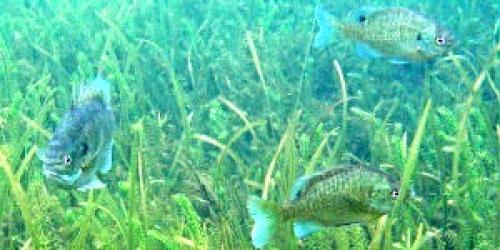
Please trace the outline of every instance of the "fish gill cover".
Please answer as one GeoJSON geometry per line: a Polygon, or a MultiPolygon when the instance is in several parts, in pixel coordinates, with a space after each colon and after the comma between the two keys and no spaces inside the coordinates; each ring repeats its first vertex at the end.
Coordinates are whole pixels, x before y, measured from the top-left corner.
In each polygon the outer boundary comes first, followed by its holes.
{"type": "MultiPolygon", "coordinates": [[[[499,33],[499,1],[416,1],[307,1],[222,1],[155,1],[24,1],[0,0],[0,202],[0,249],[253,249],[252,232],[255,225],[273,218],[259,212],[262,204],[290,204],[289,197],[303,186],[305,178],[326,170],[360,165],[385,173],[400,182],[397,198],[391,199],[390,208],[370,222],[323,226],[308,220],[286,220],[273,235],[259,234],[267,249],[493,249],[498,246],[499,217],[498,174],[500,142],[498,73],[499,33]],[[74,177],[73,173],[82,172],[103,164],[75,164],[84,159],[109,159],[88,152],[112,148],[112,169],[101,168],[93,174],[107,187],[79,192],[75,186],[54,185],[44,174],[44,160],[37,160],[37,153],[50,144],[53,137],[62,139],[51,142],[54,147],[72,147],[78,137],[95,140],[73,148],[93,157],[64,156],[48,163],[69,161],[75,168],[61,168],[58,176],[74,177]],[[364,30],[386,39],[392,38],[394,28],[404,28],[406,42],[360,42],[338,29],[349,25],[375,26],[364,30]],[[104,92],[78,99],[81,85],[90,83],[98,75],[110,83],[109,103],[104,92]],[[448,38],[451,34],[455,45],[424,60],[411,59],[417,50],[430,51],[448,38]],[[325,26],[333,32],[326,46],[314,46],[315,40],[325,26]],[[85,124],[105,129],[91,137],[82,129],[85,124]],[[317,12],[319,6],[333,23],[319,23],[317,12]],[[79,120],[66,127],[71,109],[79,120]],[[106,119],[94,124],[99,114],[109,113],[106,119]],[[90,99],[96,109],[81,108],[90,99]],[[109,104],[109,110],[102,113],[102,104],[109,104]]],[[[308,184],[306,190],[327,190],[334,197],[342,197],[342,211],[356,212],[349,195],[366,193],[355,191],[344,192],[323,183],[324,189],[308,184]]],[[[326,221],[340,219],[339,211],[332,209],[325,213],[326,221]]],[[[394,190],[380,182],[384,194],[392,197],[394,190]]],[[[301,190],[299,198],[331,196],[309,196],[301,190]]],[[[351,178],[340,178],[347,188],[351,178]]]]}

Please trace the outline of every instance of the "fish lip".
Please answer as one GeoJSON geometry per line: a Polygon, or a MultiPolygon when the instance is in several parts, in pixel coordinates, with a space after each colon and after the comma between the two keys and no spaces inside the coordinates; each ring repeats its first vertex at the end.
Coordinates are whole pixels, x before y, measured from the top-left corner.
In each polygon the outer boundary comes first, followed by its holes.
{"type": "Polygon", "coordinates": [[[456,37],[456,34],[453,34],[453,32],[446,28],[442,26],[438,25],[436,35],[444,36],[446,39],[446,43],[445,47],[452,48],[453,48],[459,45],[459,41],[456,37]]]}
{"type": "Polygon", "coordinates": [[[454,37],[452,36],[449,37],[451,38],[447,38],[450,40],[449,48],[452,49],[458,47],[460,45],[460,41],[454,37]]]}
{"type": "Polygon", "coordinates": [[[444,34],[446,38],[446,42],[447,41],[445,46],[450,49],[457,47],[460,43],[460,42],[454,35],[449,32],[445,32],[444,34]]]}

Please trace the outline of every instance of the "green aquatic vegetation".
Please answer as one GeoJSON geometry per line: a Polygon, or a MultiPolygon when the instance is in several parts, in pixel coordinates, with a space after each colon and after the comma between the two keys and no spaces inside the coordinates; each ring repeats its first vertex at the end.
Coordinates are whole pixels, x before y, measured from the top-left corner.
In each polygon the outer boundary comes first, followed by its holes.
{"type": "MultiPolygon", "coordinates": [[[[331,136],[337,135],[336,134],[336,130],[331,131],[328,133],[321,131],[316,130],[314,134],[311,137],[312,142],[308,143],[311,148],[311,151],[316,146],[314,151],[313,151],[309,161],[305,167],[304,170],[304,174],[309,174],[313,173],[316,165],[318,165],[318,162],[331,136]],[[321,135],[323,138],[319,143],[317,140],[321,135]]],[[[307,157],[302,156],[307,159],[309,157],[307,157]]]]}
{"type": "Polygon", "coordinates": [[[35,246],[43,246],[47,240],[40,225],[36,220],[35,215],[31,208],[27,199],[25,191],[18,179],[17,174],[13,171],[15,171],[5,155],[0,152],[0,164],[5,174],[7,179],[10,183],[10,188],[16,203],[20,208],[24,223],[29,234],[35,246]]]}
{"type": "MultiPolygon", "coordinates": [[[[289,223],[267,249],[328,249],[333,247],[351,249],[446,249],[493,249],[498,241],[498,177],[500,135],[498,121],[498,20],[493,19],[499,7],[496,1],[442,2],[408,0],[398,4],[438,19],[455,33],[460,42],[453,52],[425,65],[391,65],[382,60],[364,60],[356,56],[350,42],[338,37],[330,47],[320,50],[311,47],[317,27],[314,18],[315,1],[107,1],[62,1],[56,2],[7,0],[0,3],[0,236],[0,249],[61,249],[69,246],[86,249],[252,249],[250,233],[253,223],[245,207],[248,195],[261,195],[275,201],[286,201],[292,185],[297,177],[341,163],[367,164],[403,178],[405,192],[414,192],[414,198],[401,201],[396,211],[367,228],[357,225],[325,229],[302,240],[295,239],[289,223]],[[112,106],[117,120],[112,173],[106,180],[107,188],[89,193],[68,192],[45,183],[41,171],[41,162],[35,158],[37,148],[45,146],[66,110],[70,108],[80,85],[99,74],[112,82],[112,106]],[[425,109],[427,100],[432,100],[432,108],[425,109]]],[[[369,1],[348,2],[331,6],[335,14],[345,14],[369,1]]],[[[368,3],[377,6],[394,5],[391,1],[375,0],[368,3]]]]}
{"type": "Polygon", "coordinates": [[[333,151],[331,156],[334,160],[338,157],[337,155],[345,139],[344,139],[346,132],[348,124],[348,111],[347,94],[347,90],[346,81],[344,80],[344,76],[340,65],[338,61],[334,59],[334,63],[335,69],[338,75],[341,89],[342,97],[343,108],[342,111],[342,126],[339,137],[338,137],[334,146],[333,151]]]}
{"type": "Polygon", "coordinates": [[[415,166],[416,168],[418,153],[419,155],[420,144],[424,135],[425,128],[432,102],[429,100],[426,104],[419,122],[418,127],[413,140],[411,144],[408,152],[408,156],[405,163],[402,174],[401,178],[401,182],[400,195],[396,203],[395,210],[396,210],[399,204],[403,201],[403,197],[406,197],[408,191],[415,172],[415,166]]]}
{"type": "MultiPolygon", "coordinates": [[[[284,150],[284,148],[288,149],[293,148],[295,131],[298,120],[302,112],[297,112],[290,119],[288,123],[288,127],[281,137],[280,142],[267,168],[266,173],[264,178],[263,187],[262,199],[265,200],[269,197],[270,188],[272,177],[276,167],[278,159],[280,155],[284,150]]],[[[291,178],[286,178],[286,186],[291,187],[295,179],[295,176],[291,176],[291,178]]],[[[291,159],[293,152],[289,151],[286,151],[283,153],[285,158],[291,159]]],[[[291,169],[295,167],[295,165],[284,165],[287,169],[284,171],[291,169]]],[[[285,188],[285,193],[291,188],[285,188]]]]}
{"type": "Polygon", "coordinates": [[[366,248],[369,244],[368,245],[369,242],[365,231],[362,226],[356,225],[357,226],[350,227],[349,229],[350,234],[351,248],[355,250],[359,250],[366,249],[366,248]]]}
{"type": "Polygon", "coordinates": [[[183,234],[191,239],[198,248],[203,248],[207,246],[207,241],[208,241],[206,233],[203,227],[201,219],[198,215],[189,199],[183,194],[174,195],[174,199],[177,204],[179,210],[179,214],[184,221],[185,225],[185,229],[183,230],[183,234]]]}
{"type": "Polygon", "coordinates": [[[345,228],[337,228],[332,230],[336,233],[334,233],[335,244],[337,248],[342,249],[348,249],[350,248],[350,244],[349,233],[345,228]]]}

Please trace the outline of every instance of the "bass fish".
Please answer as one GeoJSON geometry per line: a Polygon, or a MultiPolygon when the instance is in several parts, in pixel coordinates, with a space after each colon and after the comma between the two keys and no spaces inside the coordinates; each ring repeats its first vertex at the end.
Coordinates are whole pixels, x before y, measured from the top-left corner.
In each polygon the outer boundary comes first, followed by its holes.
{"type": "Polygon", "coordinates": [[[317,6],[315,13],[315,17],[319,27],[319,32],[315,35],[314,47],[319,48],[327,46],[332,40],[335,33],[339,33],[344,37],[355,41],[355,45],[358,56],[365,58],[381,58],[386,59],[393,63],[421,62],[430,60],[447,52],[456,44],[455,40],[451,33],[439,24],[427,18],[408,9],[399,7],[380,8],[370,7],[364,7],[351,12],[344,18],[340,20],[329,14],[321,6],[317,6]]]}
{"type": "Polygon", "coordinates": [[[380,170],[356,166],[340,166],[299,178],[292,187],[290,201],[282,205],[269,201],[265,201],[253,196],[248,200],[247,205],[249,213],[255,222],[251,233],[253,245],[257,248],[263,247],[270,241],[277,231],[278,227],[289,221],[293,221],[295,238],[302,238],[326,226],[339,226],[357,223],[368,224],[373,222],[381,216],[390,212],[399,194],[399,182],[380,170]]]}
{"type": "Polygon", "coordinates": [[[43,163],[43,174],[48,181],[67,189],[76,189],[80,191],[86,191],[92,189],[103,188],[106,186],[98,177],[99,174],[106,174],[111,170],[112,164],[112,147],[113,143],[112,136],[115,127],[114,122],[114,115],[110,106],[110,83],[99,76],[89,84],[85,86],[81,87],[75,105],[70,108],[64,115],[61,122],[57,127],[47,147],[38,151],[38,157],[43,163]]]}

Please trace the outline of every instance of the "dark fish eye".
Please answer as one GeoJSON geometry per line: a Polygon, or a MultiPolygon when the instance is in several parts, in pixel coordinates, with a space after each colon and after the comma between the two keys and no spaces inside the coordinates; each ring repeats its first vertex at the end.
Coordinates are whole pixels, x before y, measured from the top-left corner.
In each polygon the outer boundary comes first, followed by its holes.
{"type": "Polygon", "coordinates": [[[418,33],[416,39],[418,41],[422,40],[422,34],[420,33],[418,33]]]}
{"type": "Polygon", "coordinates": [[[399,195],[399,191],[396,189],[395,189],[391,191],[391,197],[393,198],[397,198],[399,195]]]}
{"type": "Polygon", "coordinates": [[[437,36],[436,39],[436,44],[439,45],[445,45],[446,41],[446,38],[444,36],[440,35],[441,36],[437,36]]]}
{"type": "Polygon", "coordinates": [[[359,22],[362,23],[366,21],[366,16],[362,15],[360,16],[359,17],[359,22]]]}
{"type": "Polygon", "coordinates": [[[64,155],[63,160],[63,161],[66,166],[70,165],[72,160],[71,161],[71,156],[69,155],[64,155]]]}

